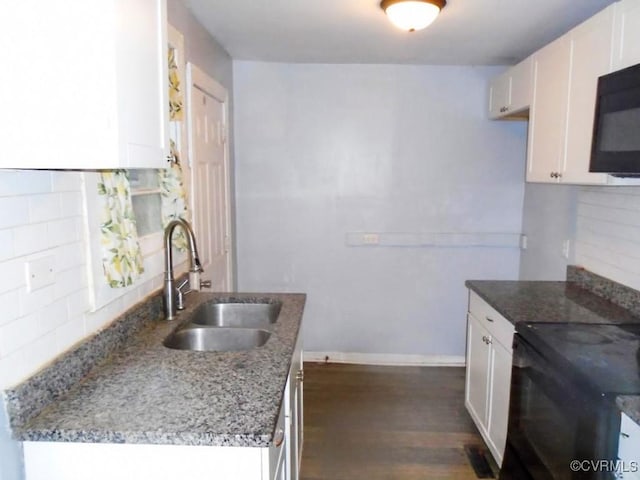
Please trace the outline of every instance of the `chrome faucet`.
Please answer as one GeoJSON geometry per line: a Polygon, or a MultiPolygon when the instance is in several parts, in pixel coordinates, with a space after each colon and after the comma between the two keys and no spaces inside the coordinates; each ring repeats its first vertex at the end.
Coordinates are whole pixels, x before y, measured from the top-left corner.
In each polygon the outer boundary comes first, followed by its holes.
{"type": "MultiPolygon", "coordinates": [[[[165,264],[164,281],[164,288],[163,295],[165,320],[172,320],[176,318],[177,310],[178,305],[176,303],[178,288],[176,288],[173,270],[173,261],[172,246],[171,242],[174,229],[178,226],[182,227],[186,234],[188,239],[190,259],[190,276],[204,271],[199,260],[194,233],[188,222],[182,219],[177,219],[171,221],[166,227],[164,233],[165,264]]],[[[200,284],[191,288],[199,289],[200,284]]]]}

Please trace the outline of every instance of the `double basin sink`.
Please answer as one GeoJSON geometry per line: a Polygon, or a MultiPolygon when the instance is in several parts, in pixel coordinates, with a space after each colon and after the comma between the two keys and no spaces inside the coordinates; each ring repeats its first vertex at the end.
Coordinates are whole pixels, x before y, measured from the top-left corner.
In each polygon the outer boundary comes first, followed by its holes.
{"type": "Polygon", "coordinates": [[[199,306],[194,313],[190,321],[179,328],[165,339],[164,346],[172,349],[198,351],[213,351],[224,352],[250,350],[264,345],[270,337],[274,326],[278,318],[282,302],[270,299],[262,299],[251,301],[229,299],[225,300],[215,299],[199,306]]]}

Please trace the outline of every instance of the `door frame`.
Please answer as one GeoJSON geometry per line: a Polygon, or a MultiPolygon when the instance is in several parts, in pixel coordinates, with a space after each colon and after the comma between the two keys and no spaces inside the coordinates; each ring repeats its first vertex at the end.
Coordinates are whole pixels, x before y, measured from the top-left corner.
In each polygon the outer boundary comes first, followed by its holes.
{"type": "MultiPolygon", "coordinates": [[[[207,74],[195,64],[187,62],[187,88],[186,97],[187,103],[188,141],[190,176],[192,192],[195,187],[193,163],[193,152],[195,151],[193,146],[194,132],[192,113],[192,97],[193,89],[199,90],[211,96],[221,103],[223,107],[223,142],[225,178],[224,177],[226,207],[224,220],[227,233],[225,244],[227,255],[226,263],[227,275],[226,281],[229,289],[233,290],[235,273],[233,269],[233,245],[231,217],[232,208],[230,194],[231,190],[229,157],[229,97],[227,89],[207,74]]],[[[192,212],[195,212],[195,195],[193,193],[190,200],[192,212]]]]}

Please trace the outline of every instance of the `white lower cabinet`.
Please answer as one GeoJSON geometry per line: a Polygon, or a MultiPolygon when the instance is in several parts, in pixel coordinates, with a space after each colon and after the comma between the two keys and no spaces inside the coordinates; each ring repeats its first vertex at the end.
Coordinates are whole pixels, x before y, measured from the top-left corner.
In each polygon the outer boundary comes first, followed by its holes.
{"type": "Polygon", "coordinates": [[[285,429],[288,433],[288,439],[286,451],[286,460],[288,472],[287,480],[298,480],[300,468],[303,442],[303,368],[301,339],[299,338],[293,354],[289,377],[285,391],[285,429]]]}
{"type": "Polygon", "coordinates": [[[293,356],[282,407],[274,433],[273,445],[265,448],[245,447],[165,445],[49,442],[23,442],[26,480],[129,480],[294,480],[298,480],[303,437],[302,402],[302,346],[299,339],[293,356]]]}
{"type": "Polygon", "coordinates": [[[495,459],[497,464],[501,465],[506,442],[507,430],[512,358],[512,342],[514,331],[513,325],[473,292],[470,292],[467,337],[465,405],[495,459]]]}
{"type": "Polygon", "coordinates": [[[621,420],[618,453],[619,460],[621,461],[617,473],[616,478],[623,479],[640,480],[640,426],[624,413],[621,413],[621,420]]]}

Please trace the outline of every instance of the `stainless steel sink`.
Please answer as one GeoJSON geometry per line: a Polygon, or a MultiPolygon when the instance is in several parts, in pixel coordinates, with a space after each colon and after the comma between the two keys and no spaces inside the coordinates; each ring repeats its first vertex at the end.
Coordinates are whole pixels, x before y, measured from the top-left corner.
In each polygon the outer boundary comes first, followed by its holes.
{"type": "Polygon", "coordinates": [[[248,350],[264,345],[272,333],[262,329],[249,328],[199,327],[188,327],[177,331],[172,334],[163,342],[164,346],[173,349],[199,351],[239,351],[248,350]]]}
{"type": "Polygon", "coordinates": [[[264,300],[259,302],[243,303],[231,301],[227,302],[214,301],[203,304],[196,310],[191,321],[192,324],[226,327],[267,328],[271,325],[276,322],[282,305],[279,301],[264,300]]]}

